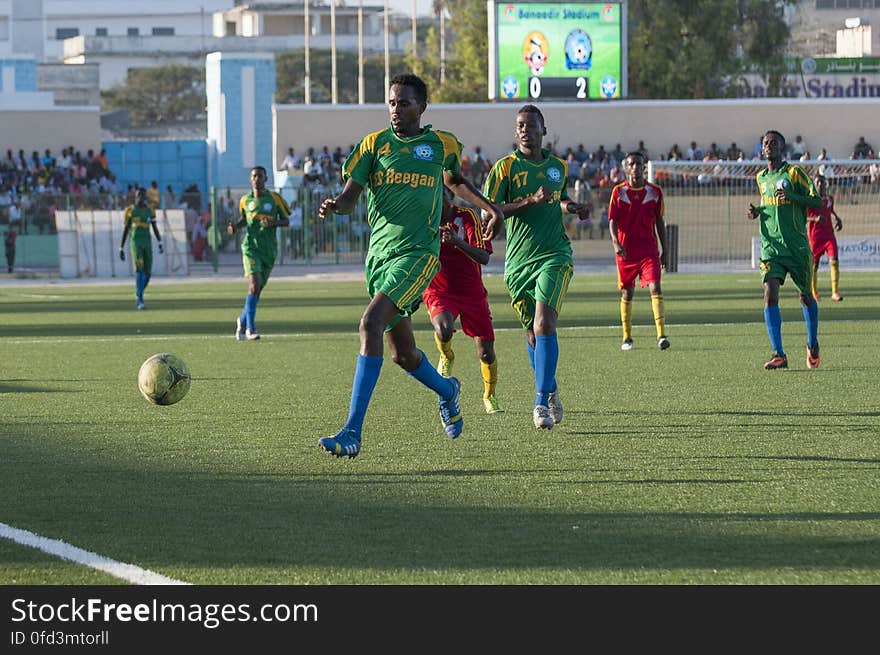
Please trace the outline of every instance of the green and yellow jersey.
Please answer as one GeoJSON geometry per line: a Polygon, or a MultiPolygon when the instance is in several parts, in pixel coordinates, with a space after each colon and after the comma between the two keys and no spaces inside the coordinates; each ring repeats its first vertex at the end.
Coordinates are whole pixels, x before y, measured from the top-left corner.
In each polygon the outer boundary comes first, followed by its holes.
{"type": "Polygon", "coordinates": [[[799,257],[810,253],[807,225],[807,206],[790,200],[778,200],[775,195],[777,189],[787,185],[789,194],[793,193],[803,197],[819,198],[810,176],[799,166],[784,161],[779,169],[772,171],[766,168],[757,174],[756,180],[761,196],[761,203],[758,207],[762,248],[761,260],[766,260],[776,257],[794,256],[799,257]]]}
{"type": "Polygon", "coordinates": [[[253,258],[257,258],[273,263],[277,253],[277,239],[275,227],[265,228],[262,224],[262,217],[267,217],[272,220],[289,217],[290,210],[285,200],[279,194],[265,189],[259,196],[254,196],[253,191],[240,198],[239,207],[241,219],[246,221],[246,233],[241,246],[242,254],[253,258]]]}
{"type": "Polygon", "coordinates": [[[568,172],[566,162],[543,149],[544,160],[535,162],[526,158],[518,150],[496,161],[484,183],[484,194],[493,202],[500,205],[513,203],[535,193],[542,185],[552,190],[552,202],[530,206],[516,214],[506,217],[505,222],[507,241],[505,257],[505,271],[516,270],[551,257],[566,256],[571,259],[572,249],[562,219],[562,202],[568,199],[566,188],[568,172]]]}
{"type": "Polygon", "coordinates": [[[130,205],[125,208],[124,213],[125,228],[129,229],[130,246],[133,248],[137,245],[146,246],[151,246],[151,231],[156,218],[155,210],[148,206],[144,206],[130,205]]]}
{"type": "Polygon", "coordinates": [[[417,251],[428,251],[439,257],[439,226],[442,208],[443,171],[460,172],[462,146],[455,136],[448,132],[433,129],[427,124],[418,135],[405,138],[397,136],[391,127],[366,135],[345,161],[342,172],[344,180],[351,179],[368,190],[368,219],[370,226],[369,252],[374,257],[392,256],[417,251]]]}

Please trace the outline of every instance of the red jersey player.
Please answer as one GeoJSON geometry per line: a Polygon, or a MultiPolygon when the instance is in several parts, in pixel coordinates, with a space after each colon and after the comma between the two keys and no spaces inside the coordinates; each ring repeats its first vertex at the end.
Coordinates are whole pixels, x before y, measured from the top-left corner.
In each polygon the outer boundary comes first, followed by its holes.
{"type": "Polygon", "coordinates": [[[838,246],[835,231],[842,230],[842,221],[834,209],[834,197],[827,193],[827,180],[824,175],[819,174],[814,179],[817,192],[821,198],[823,204],[821,208],[809,207],[807,215],[808,225],[808,235],[814,262],[813,269],[812,292],[815,299],[819,300],[818,287],[818,268],[822,256],[827,253],[829,261],[832,293],[831,300],[836,302],[843,301],[843,296],[838,292],[839,274],[838,246]]]}
{"type": "Polygon", "coordinates": [[[456,319],[460,317],[462,331],[475,340],[484,383],[483,400],[485,411],[490,414],[504,412],[495,396],[497,381],[497,361],[494,347],[495,335],[486,290],[482,281],[482,266],[488,263],[492,250],[491,243],[483,238],[481,221],[473,209],[453,205],[454,195],[444,187],[443,210],[440,223],[441,239],[440,258],[441,268],[423,293],[423,300],[428,310],[434,330],[435,341],[440,354],[437,370],[445,377],[450,376],[455,355],[451,344],[456,319]]]}
{"type": "Polygon", "coordinates": [[[663,194],[660,187],[645,180],[645,156],[639,151],[633,151],[626,156],[623,163],[626,181],[616,185],[612,191],[608,215],[610,236],[616,257],[619,287],[621,291],[620,309],[623,332],[622,350],[632,350],[632,302],[636,279],[639,278],[642,287],[649,286],[659,348],[664,351],[671,345],[665,334],[665,315],[661,284],[661,267],[665,267],[667,262],[663,194]]]}

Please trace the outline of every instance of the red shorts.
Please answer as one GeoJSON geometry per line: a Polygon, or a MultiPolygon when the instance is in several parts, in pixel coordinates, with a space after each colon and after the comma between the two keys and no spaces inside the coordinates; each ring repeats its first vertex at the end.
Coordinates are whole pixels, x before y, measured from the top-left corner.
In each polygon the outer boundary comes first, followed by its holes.
{"type": "Polygon", "coordinates": [[[838,259],[838,247],[836,237],[832,236],[831,237],[813,242],[811,246],[814,261],[818,262],[826,251],[829,259],[838,259]]]}
{"type": "Polygon", "coordinates": [[[495,341],[494,330],[487,297],[485,293],[480,297],[452,295],[448,293],[438,294],[428,289],[423,294],[423,300],[431,318],[442,312],[447,312],[451,314],[454,320],[460,317],[461,329],[466,335],[489,341],[495,341]]]}
{"type": "Polygon", "coordinates": [[[659,282],[661,277],[661,266],[659,256],[655,255],[635,260],[624,260],[620,257],[616,255],[619,289],[634,288],[636,278],[640,278],[640,286],[644,287],[652,283],[659,282]]]}

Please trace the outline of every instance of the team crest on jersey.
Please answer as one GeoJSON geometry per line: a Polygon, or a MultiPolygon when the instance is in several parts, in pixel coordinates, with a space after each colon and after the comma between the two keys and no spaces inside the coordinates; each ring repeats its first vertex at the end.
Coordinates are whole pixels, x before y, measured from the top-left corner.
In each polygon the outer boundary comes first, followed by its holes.
{"type": "Polygon", "coordinates": [[[559,182],[561,179],[561,171],[556,168],[549,168],[547,171],[547,178],[553,182],[559,182]]]}
{"type": "Polygon", "coordinates": [[[246,208],[250,211],[252,211],[256,209],[257,205],[256,201],[252,199],[247,202],[247,204],[246,208]]]}
{"type": "Polygon", "coordinates": [[[269,211],[271,210],[273,205],[272,204],[271,202],[267,202],[263,204],[263,210],[265,211],[269,211]]]}
{"type": "Polygon", "coordinates": [[[413,154],[415,158],[426,161],[432,161],[434,154],[433,148],[428,144],[418,144],[414,149],[413,154]]]}

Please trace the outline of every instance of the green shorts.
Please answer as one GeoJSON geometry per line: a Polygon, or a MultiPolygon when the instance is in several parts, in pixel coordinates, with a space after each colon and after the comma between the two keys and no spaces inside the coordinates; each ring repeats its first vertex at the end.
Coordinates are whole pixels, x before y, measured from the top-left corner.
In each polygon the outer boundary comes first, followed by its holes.
{"type": "Polygon", "coordinates": [[[762,281],[766,282],[769,278],[776,278],[780,280],[780,284],[784,284],[787,273],[802,295],[812,295],[812,280],[814,272],[812,254],[808,252],[801,256],[779,256],[766,260],[761,260],[760,267],[762,274],[762,281]]]}
{"type": "Polygon", "coordinates": [[[258,254],[243,252],[242,255],[244,272],[244,276],[248,277],[253,274],[257,273],[261,274],[262,284],[264,287],[270,276],[274,266],[275,258],[274,254],[270,257],[258,254]]]}
{"type": "Polygon", "coordinates": [[[394,256],[384,254],[377,256],[368,255],[365,266],[367,289],[371,298],[380,292],[387,296],[399,310],[398,316],[386,327],[386,331],[390,330],[404,317],[411,316],[420,305],[423,292],[440,269],[440,262],[437,255],[428,251],[415,251],[410,253],[394,256]]]}
{"type": "Polygon", "coordinates": [[[533,327],[536,303],[540,302],[551,307],[559,314],[574,270],[571,257],[567,255],[560,255],[511,271],[505,272],[505,280],[511,299],[511,304],[523,327],[528,329],[533,327]]]}
{"type": "Polygon", "coordinates": [[[151,276],[153,255],[151,242],[140,242],[130,241],[130,248],[131,256],[135,266],[135,270],[139,272],[144,272],[147,276],[151,276]]]}

